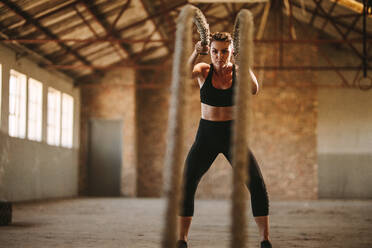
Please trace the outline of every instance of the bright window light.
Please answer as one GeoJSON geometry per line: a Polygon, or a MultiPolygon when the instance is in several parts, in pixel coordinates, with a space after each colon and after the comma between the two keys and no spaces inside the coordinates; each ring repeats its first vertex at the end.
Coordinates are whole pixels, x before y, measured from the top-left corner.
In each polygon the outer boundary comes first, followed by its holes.
{"type": "Polygon", "coordinates": [[[42,137],[42,91],[43,87],[42,83],[31,78],[29,79],[28,90],[28,139],[37,141],[41,141],[42,137]]]}
{"type": "Polygon", "coordinates": [[[13,137],[25,138],[26,124],[26,76],[14,70],[10,70],[9,93],[9,135],[13,137]]]}
{"type": "Polygon", "coordinates": [[[49,87],[48,90],[47,119],[47,142],[48,144],[58,146],[60,143],[60,127],[61,105],[61,92],[53,88],[49,87]]]}
{"type": "Polygon", "coordinates": [[[62,96],[62,129],[61,142],[62,146],[70,148],[72,148],[73,142],[73,109],[74,111],[73,104],[74,104],[73,97],[67,94],[63,93],[62,96]]]}

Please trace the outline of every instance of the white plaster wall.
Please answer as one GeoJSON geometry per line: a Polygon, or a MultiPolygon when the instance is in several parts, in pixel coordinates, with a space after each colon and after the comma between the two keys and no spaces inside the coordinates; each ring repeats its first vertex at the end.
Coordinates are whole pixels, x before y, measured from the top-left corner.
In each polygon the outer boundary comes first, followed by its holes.
{"type": "Polygon", "coordinates": [[[5,199],[11,201],[19,201],[77,195],[78,189],[78,161],[80,110],[80,92],[79,88],[74,88],[72,79],[60,73],[49,71],[40,67],[32,61],[24,57],[17,60],[15,52],[8,48],[0,45],[0,64],[2,64],[1,116],[0,127],[0,199],[5,199]],[[11,68],[43,83],[43,101],[42,142],[37,142],[8,136],[9,94],[9,78],[11,68]],[[47,108],[47,92],[49,86],[71,95],[74,99],[74,112],[73,145],[73,149],[51,146],[46,143],[46,132],[47,120],[46,116],[47,108]]]}
{"type": "Polygon", "coordinates": [[[319,170],[319,197],[324,198],[372,198],[372,95],[372,90],[368,91],[362,91],[357,89],[337,88],[319,88],[318,93],[319,108],[317,128],[318,127],[317,143],[319,170]]]}

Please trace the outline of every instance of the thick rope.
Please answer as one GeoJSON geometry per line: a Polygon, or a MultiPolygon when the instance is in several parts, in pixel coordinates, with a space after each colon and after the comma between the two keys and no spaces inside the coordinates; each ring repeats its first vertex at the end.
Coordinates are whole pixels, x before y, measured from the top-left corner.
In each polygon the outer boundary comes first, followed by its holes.
{"type": "Polygon", "coordinates": [[[197,8],[191,5],[185,5],[182,9],[177,21],[177,26],[172,75],[171,97],[168,127],[168,141],[165,160],[164,176],[165,180],[164,188],[167,196],[167,203],[165,215],[165,221],[163,231],[162,248],[174,248],[176,244],[178,228],[177,223],[177,217],[179,210],[182,195],[181,190],[181,169],[183,165],[184,137],[184,122],[188,106],[186,97],[191,89],[191,72],[187,64],[188,57],[192,51],[192,20],[196,24],[201,37],[202,42],[209,42],[209,26],[201,11],[197,8]]]}
{"type": "Polygon", "coordinates": [[[208,45],[209,45],[210,33],[209,25],[205,17],[200,10],[196,8],[194,16],[194,22],[200,35],[201,45],[205,46],[208,45]]]}
{"type": "Polygon", "coordinates": [[[246,204],[244,184],[249,180],[249,163],[247,149],[249,144],[248,142],[251,114],[250,100],[251,90],[251,77],[249,71],[253,62],[253,16],[251,12],[247,10],[241,10],[237,16],[235,22],[233,36],[235,60],[238,66],[237,81],[237,87],[234,96],[235,105],[234,118],[235,120],[233,128],[232,147],[233,181],[232,205],[231,210],[232,219],[231,230],[232,235],[231,244],[231,248],[241,247],[245,247],[246,241],[246,204]]]}

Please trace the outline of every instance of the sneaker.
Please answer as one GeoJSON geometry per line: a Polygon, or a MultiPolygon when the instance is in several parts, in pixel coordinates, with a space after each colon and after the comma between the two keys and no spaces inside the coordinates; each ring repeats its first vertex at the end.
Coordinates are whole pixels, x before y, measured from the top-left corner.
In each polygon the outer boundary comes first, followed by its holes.
{"type": "Polygon", "coordinates": [[[272,246],[270,242],[271,241],[265,240],[261,242],[261,248],[272,248],[272,246]]]}
{"type": "Polygon", "coordinates": [[[187,248],[187,242],[183,240],[178,240],[176,244],[176,248],[187,248]]]}

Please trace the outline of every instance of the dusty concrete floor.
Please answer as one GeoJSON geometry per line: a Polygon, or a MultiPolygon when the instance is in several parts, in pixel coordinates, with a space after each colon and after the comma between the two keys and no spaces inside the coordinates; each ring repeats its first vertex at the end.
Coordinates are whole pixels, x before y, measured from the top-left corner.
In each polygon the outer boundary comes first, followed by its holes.
{"type": "MultiPolygon", "coordinates": [[[[12,226],[0,227],[0,247],[41,248],[48,247],[101,247],[160,247],[162,219],[165,203],[163,199],[94,198],[78,198],[28,203],[19,203],[14,205],[13,222],[12,226]]],[[[323,201],[271,202],[271,237],[275,248],[301,247],[360,248],[372,248],[372,200],[366,201],[323,201]]],[[[229,247],[229,202],[222,200],[197,200],[195,217],[191,229],[189,247],[229,247]]],[[[249,247],[258,247],[258,233],[249,211],[249,247]]]]}

